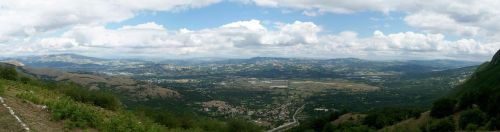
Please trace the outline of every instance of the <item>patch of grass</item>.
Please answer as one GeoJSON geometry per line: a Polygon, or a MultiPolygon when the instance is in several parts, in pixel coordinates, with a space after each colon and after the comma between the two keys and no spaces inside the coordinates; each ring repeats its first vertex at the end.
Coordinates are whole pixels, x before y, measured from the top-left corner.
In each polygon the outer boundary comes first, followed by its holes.
{"type": "Polygon", "coordinates": [[[154,131],[152,132],[161,131],[165,131],[165,128],[160,125],[156,124],[151,121],[145,119],[141,120],[133,115],[125,111],[110,111],[87,104],[76,101],[71,98],[67,96],[62,95],[56,96],[44,96],[49,94],[51,91],[44,89],[31,89],[34,91],[27,91],[19,93],[16,96],[19,98],[27,100],[32,102],[36,104],[42,104],[48,106],[49,111],[52,113],[52,120],[60,121],[64,121],[67,128],[95,128],[101,131],[154,131]]]}

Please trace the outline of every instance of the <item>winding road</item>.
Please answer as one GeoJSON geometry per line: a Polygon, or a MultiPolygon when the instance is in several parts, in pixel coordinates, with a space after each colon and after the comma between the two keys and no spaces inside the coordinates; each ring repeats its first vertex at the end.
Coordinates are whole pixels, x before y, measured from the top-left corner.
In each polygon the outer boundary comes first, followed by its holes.
{"type": "Polygon", "coordinates": [[[301,112],[304,109],[305,105],[305,104],[303,105],[295,111],[295,112],[292,117],[293,121],[293,122],[284,123],[283,125],[277,127],[267,131],[268,132],[280,132],[285,131],[289,129],[299,125],[300,124],[298,120],[296,118],[297,114],[301,112]]]}

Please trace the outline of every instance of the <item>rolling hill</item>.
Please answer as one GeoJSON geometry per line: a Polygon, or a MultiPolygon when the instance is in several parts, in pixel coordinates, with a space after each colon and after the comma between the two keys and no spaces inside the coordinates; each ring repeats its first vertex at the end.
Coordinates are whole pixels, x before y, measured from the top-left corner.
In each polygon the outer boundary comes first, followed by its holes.
{"type": "Polygon", "coordinates": [[[170,131],[179,132],[186,131],[190,132],[195,131],[221,131],[225,132],[240,131],[261,131],[261,128],[245,121],[236,119],[225,121],[201,117],[177,115],[164,111],[159,111],[147,108],[142,108],[135,110],[126,109],[115,95],[105,91],[97,90],[92,90],[71,82],[56,82],[43,80],[39,80],[29,76],[25,73],[16,71],[16,69],[20,70],[20,68],[10,64],[0,63],[0,131],[46,131],[50,132],[69,131],[108,131],[127,132],[131,131],[158,132],[170,131]]]}

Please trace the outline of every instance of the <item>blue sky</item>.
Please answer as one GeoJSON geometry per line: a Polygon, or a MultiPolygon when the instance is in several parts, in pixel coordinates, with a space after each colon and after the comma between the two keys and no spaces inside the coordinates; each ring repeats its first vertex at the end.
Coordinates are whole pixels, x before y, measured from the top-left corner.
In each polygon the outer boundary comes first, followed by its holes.
{"type": "Polygon", "coordinates": [[[174,59],[205,57],[219,57],[246,58],[258,56],[325,58],[337,58],[350,57],[374,60],[441,59],[472,60],[488,60],[500,47],[500,1],[492,0],[463,1],[447,0],[438,1],[428,0],[349,0],[233,0],[163,0],[120,1],[108,0],[47,0],[43,1],[17,0],[15,1],[0,1],[0,56],[11,56],[73,53],[108,58],[116,57],[174,59]]]}
{"type": "Polygon", "coordinates": [[[371,36],[375,30],[379,30],[385,33],[395,33],[403,31],[411,31],[415,30],[410,27],[402,20],[405,13],[399,12],[394,12],[386,13],[371,11],[357,13],[341,14],[324,13],[317,16],[310,16],[304,15],[302,10],[276,8],[262,7],[255,5],[226,1],[208,6],[203,8],[186,10],[180,10],[172,12],[146,11],[142,11],[136,16],[127,20],[115,23],[110,23],[106,25],[107,28],[114,29],[127,25],[135,25],[148,22],[154,22],[163,25],[168,29],[178,30],[184,28],[195,30],[217,27],[229,23],[242,20],[246,20],[257,19],[265,22],[269,28],[274,28],[270,23],[280,22],[285,23],[292,23],[296,21],[313,22],[321,27],[325,30],[323,33],[338,33],[344,31],[353,31],[358,32],[360,36],[365,37],[371,36]]]}

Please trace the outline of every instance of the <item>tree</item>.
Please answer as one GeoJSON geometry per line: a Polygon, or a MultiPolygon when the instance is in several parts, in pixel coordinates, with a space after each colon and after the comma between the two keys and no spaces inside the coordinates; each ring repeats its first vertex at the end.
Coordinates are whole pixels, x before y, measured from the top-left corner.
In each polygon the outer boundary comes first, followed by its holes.
{"type": "Polygon", "coordinates": [[[452,119],[450,118],[445,118],[443,119],[431,120],[430,124],[423,128],[423,131],[428,132],[451,132],[455,131],[455,125],[452,119]]]}
{"type": "Polygon", "coordinates": [[[28,77],[24,77],[24,76],[20,78],[20,81],[25,84],[29,83],[31,80],[32,79],[28,77]]]}
{"type": "Polygon", "coordinates": [[[4,68],[0,68],[0,77],[7,80],[17,80],[17,77],[18,75],[15,69],[14,68],[2,67],[4,68]]]}
{"type": "Polygon", "coordinates": [[[492,117],[494,118],[491,118],[489,122],[487,124],[488,129],[493,130],[499,130],[500,128],[500,118],[496,117],[492,117]]]}
{"type": "Polygon", "coordinates": [[[459,127],[462,129],[469,127],[469,129],[473,128],[470,126],[476,126],[475,128],[477,128],[477,126],[480,126],[484,125],[487,120],[487,118],[486,114],[477,108],[473,108],[465,111],[460,114],[459,121],[459,127]]]}
{"type": "Polygon", "coordinates": [[[0,85],[0,95],[2,95],[5,91],[4,87],[1,83],[0,85]]]}
{"type": "Polygon", "coordinates": [[[373,128],[380,129],[386,126],[392,125],[400,121],[410,118],[415,117],[413,118],[418,118],[421,112],[423,112],[418,109],[414,108],[406,108],[390,107],[386,107],[386,108],[372,110],[372,111],[368,112],[367,116],[363,119],[363,124],[373,128]]]}
{"type": "Polygon", "coordinates": [[[453,114],[456,102],[457,101],[453,99],[443,98],[434,102],[432,108],[431,107],[431,112],[430,114],[432,117],[441,118],[448,116],[452,114],[453,114]]]}
{"type": "Polygon", "coordinates": [[[233,119],[228,122],[227,131],[230,132],[254,132],[263,131],[259,127],[252,123],[247,122],[243,120],[235,119],[233,119]]]}

